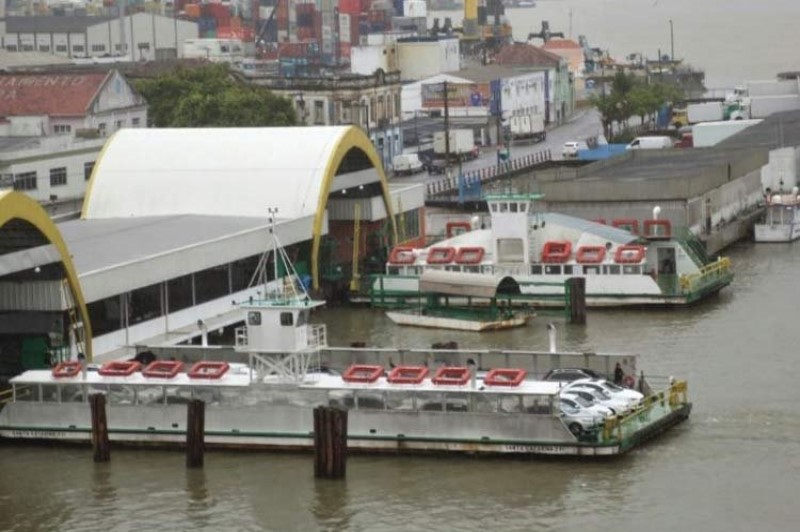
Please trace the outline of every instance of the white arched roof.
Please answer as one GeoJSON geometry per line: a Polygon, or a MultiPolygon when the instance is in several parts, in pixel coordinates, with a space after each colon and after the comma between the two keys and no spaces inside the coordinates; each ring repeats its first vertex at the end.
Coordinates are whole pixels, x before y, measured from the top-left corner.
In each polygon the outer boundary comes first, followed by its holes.
{"type": "Polygon", "coordinates": [[[349,126],[331,127],[138,129],[121,129],[110,138],[96,164],[83,207],[83,218],[102,218],[188,214],[247,216],[267,216],[267,207],[278,207],[281,217],[291,218],[314,215],[324,201],[337,167],[345,153],[352,147],[362,148],[370,157],[373,147],[360,129],[349,126]]]}

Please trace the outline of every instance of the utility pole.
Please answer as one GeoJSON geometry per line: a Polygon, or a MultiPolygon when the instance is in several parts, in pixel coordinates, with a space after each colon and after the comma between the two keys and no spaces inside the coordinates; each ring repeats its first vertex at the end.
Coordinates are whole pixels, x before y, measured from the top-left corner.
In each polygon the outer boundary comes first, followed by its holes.
{"type": "Polygon", "coordinates": [[[450,139],[449,134],[450,130],[449,125],[449,105],[448,82],[444,80],[443,84],[444,102],[444,116],[445,138],[445,165],[449,170],[450,164],[450,139]]]}
{"type": "Polygon", "coordinates": [[[673,23],[672,19],[669,20],[670,30],[671,54],[671,61],[675,62],[674,42],[673,23]]]}

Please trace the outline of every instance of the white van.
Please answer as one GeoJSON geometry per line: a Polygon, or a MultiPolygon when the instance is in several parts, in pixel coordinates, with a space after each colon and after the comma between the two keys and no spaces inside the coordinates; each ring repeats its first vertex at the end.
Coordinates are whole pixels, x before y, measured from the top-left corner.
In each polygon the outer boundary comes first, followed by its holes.
{"type": "Polygon", "coordinates": [[[406,154],[401,154],[394,157],[392,162],[394,175],[411,175],[425,170],[423,164],[419,158],[417,153],[408,153],[406,154]]]}
{"type": "Polygon", "coordinates": [[[626,146],[626,150],[639,149],[659,149],[672,148],[674,145],[673,138],[666,136],[649,136],[645,137],[638,137],[626,146]]]}

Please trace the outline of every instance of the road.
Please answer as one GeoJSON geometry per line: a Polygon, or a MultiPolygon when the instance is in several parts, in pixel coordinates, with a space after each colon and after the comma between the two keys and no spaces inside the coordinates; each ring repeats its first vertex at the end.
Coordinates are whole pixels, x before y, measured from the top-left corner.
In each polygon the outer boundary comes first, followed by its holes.
{"type": "MultiPolygon", "coordinates": [[[[593,137],[603,132],[599,114],[593,109],[578,111],[566,124],[548,130],[546,140],[540,143],[522,142],[512,142],[510,150],[512,159],[518,158],[534,153],[544,151],[549,149],[554,159],[561,159],[561,149],[564,143],[568,141],[584,140],[593,137]]],[[[497,165],[497,149],[494,145],[481,149],[481,155],[475,160],[462,163],[462,172],[472,171],[487,167],[497,165]]],[[[430,175],[426,172],[410,176],[395,177],[395,179],[411,183],[425,183],[443,178],[441,174],[430,175]]],[[[457,165],[452,168],[453,173],[457,172],[457,165]]]]}

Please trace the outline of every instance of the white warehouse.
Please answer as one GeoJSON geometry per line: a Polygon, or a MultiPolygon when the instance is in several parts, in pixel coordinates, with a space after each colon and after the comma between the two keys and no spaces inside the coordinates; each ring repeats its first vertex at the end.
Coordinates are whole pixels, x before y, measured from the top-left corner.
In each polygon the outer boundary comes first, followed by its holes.
{"type": "Polygon", "coordinates": [[[2,38],[2,47],[8,52],[39,52],[74,58],[96,58],[116,56],[129,56],[135,60],[156,60],[183,57],[183,41],[198,37],[198,28],[196,22],[186,21],[149,13],[137,13],[123,18],[95,16],[11,16],[6,18],[6,33],[2,38]]]}

